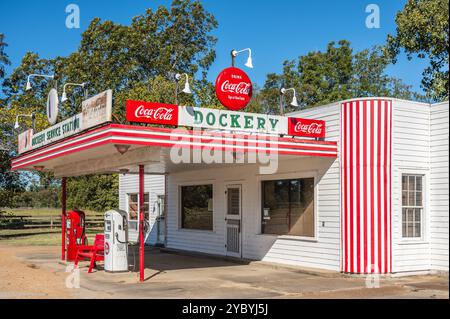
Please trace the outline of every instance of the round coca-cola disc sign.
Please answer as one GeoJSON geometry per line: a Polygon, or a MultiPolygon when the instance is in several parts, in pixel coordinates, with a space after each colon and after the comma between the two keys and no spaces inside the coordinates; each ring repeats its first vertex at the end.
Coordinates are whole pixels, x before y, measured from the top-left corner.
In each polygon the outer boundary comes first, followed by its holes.
{"type": "Polygon", "coordinates": [[[223,106],[231,110],[236,111],[245,107],[250,101],[252,94],[252,84],[249,78],[245,72],[238,68],[232,67],[223,70],[217,77],[215,87],[217,97],[223,106]]]}

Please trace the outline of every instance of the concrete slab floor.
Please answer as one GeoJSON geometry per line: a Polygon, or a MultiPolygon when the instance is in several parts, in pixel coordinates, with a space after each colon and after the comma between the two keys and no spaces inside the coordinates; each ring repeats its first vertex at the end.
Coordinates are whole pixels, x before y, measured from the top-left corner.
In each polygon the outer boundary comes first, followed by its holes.
{"type": "MultiPolygon", "coordinates": [[[[68,265],[59,261],[59,247],[15,247],[0,244],[0,298],[188,298],[443,298],[448,299],[448,276],[414,276],[395,278],[381,278],[380,288],[370,289],[365,287],[365,278],[344,276],[334,272],[316,272],[296,267],[286,267],[256,262],[237,263],[221,259],[183,254],[164,253],[156,249],[146,250],[145,282],[138,283],[138,272],[116,273],[105,273],[101,267],[88,275],[86,262],[80,264],[80,288],[65,288],[65,282],[69,274],[65,271],[68,265]],[[10,267],[20,269],[20,279],[10,267]],[[29,285],[15,285],[20,281],[29,281],[29,285]],[[51,273],[52,285],[47,284],[51,273]],[[2,271],[7,269],[8,274],[2,271]],[[9,260],[6,265],[5,258],[9,260]],[[40,281],[45,278],[46,282],[40,281]]],[[[132,254],[130,254],[130,269],[136,268],[132,254]]]]}

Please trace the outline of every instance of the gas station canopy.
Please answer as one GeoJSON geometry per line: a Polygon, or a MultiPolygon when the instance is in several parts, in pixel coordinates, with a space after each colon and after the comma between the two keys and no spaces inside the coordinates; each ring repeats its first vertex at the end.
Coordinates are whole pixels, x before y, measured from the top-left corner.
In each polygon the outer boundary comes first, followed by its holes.
{"type": "Polygon", "coordinates": [[[13,159],[12,164],[12,170],[37,170],[52,171],[58,177],[66,177],[92,174],[115,173],[125,172],[130,173],[137,172],[137,165],[146,165],[146,174],[162,174],[181,169],[186,165],[182,163],[176,164],[170,158],[173,146],[177,148],[180,153],[188,149],[190,154],[199,149],[232,154],[235,159],[240,154],[247,156],[252,153],[263,154],[276,154],[281,158],[290,158],[300,156],[337,157],[337,143],[304,139],[262,135],[215,132],[195,131],[182,128],[175,129],[125,125],[108,123],[26,152],[13,159]]]}

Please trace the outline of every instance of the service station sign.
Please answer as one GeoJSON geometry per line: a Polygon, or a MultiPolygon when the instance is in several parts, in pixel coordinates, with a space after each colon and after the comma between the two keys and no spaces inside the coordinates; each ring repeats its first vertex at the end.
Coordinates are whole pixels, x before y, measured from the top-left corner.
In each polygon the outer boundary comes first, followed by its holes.
{"type": "Polygon", "coordinates": [[[82,113],[77,114],[40,132],[34,133],[33,130],[28,130],[20,134],[18,140],[18,153],[20,154],[25,152],[51,143],[78,133],[103,123],[111,121],[112,107],[112,93],[111,89],[85,100],[82,105],[83,109],[82,113]]]}
{"type": "Polygon", "coordinates": [[[263,114],[231,111],[206,108],[182,106],[167,104],[128,100],[126,103],[126,121],[133,122],[193,127],[205,129],[244,132],[308,137],[313,138],[325,138],[325,122],[321,120],[297,118],[263,114]]]}

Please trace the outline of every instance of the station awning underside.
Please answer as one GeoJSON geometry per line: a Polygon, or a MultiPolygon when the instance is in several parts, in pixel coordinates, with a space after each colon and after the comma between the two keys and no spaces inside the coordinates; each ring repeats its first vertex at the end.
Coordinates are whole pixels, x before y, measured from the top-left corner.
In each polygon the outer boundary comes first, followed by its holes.
{"type": "Polygon", "coordinates": [[[183,169],[190,169],[208,164],[208,168],[215,165],[227,165],[218,162],[210,163],[198,162],[198,152],[210,152],[207,154],[223,155],[223,159],[231,157],[246,163],[247,158],[272,154],[282,159],[289,159],[301,157],[316,157],[335,158],[337,154],[337,143],[304,139],[241,133],[237,134],[220,132],[204,131],[196,131],[179,128],[174,129],[138,126],[115,124],[108,124],[24,153],[12,160],[12,170],[37,170],[52,171],[58,177],[78,176],[92,174],[116,173],[125,171],[132,172],[136,171],[138,165],[145,165],[147,174],[163,174],[183,169]],[[180,154],[190,153],[190,162],[180,161],[180,154]],[[125,145],[126,152],[121,154],[118,150],[125,145]]]}

